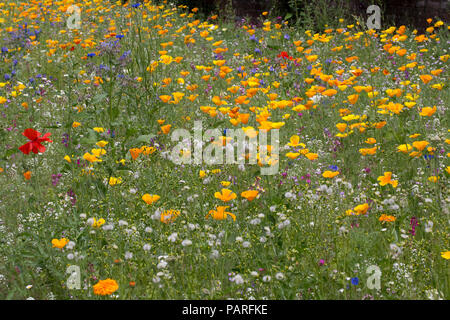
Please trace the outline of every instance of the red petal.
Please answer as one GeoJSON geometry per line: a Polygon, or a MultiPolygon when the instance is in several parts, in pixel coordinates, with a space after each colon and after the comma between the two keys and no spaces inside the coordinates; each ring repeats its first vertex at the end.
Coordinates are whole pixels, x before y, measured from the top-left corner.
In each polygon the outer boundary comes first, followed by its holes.
{"type": "MultiPolygon", "coordinates": [[[[33,153],[35,148],[39,151],[39,152],[44,153],[46,149],[46,147],[39,143],[33,143],[33,153]]],[[[35,153],[37,153],[36,151],[35,153]]]]}
{"type": "Polygon", "coordinates": [[[22,134],[26,137],[31,140],[35,140],[37,138],[41,135],[41,133],[33,129],[29,128],[27,130],[26,128],[22,134]]]}
{"type": "Polygon", "coordinates": [[[32,146],[31,142],[29,142],[25,144],[20,147],[19,146],[19,150],[23,152],[23,153],[28,155],[30,152],[32,148],[32,146]]]}
{"type": "Polygon", "coordinates": [[[50,142],[54,142],[48,138],[49,135],[50,137],[51,133],[46,133],[45,135],[36,139],[36,142],[41,142],[45,141],[50,142]]]}

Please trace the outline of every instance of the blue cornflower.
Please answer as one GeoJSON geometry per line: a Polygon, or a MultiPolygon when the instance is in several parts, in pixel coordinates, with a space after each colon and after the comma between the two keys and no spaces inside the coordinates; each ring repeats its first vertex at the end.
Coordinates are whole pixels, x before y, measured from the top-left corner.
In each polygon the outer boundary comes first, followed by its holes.
{"type": "Polygon", "coordinates": [[[338,166],[334,165],[330,165],[329,168],[334,171],[338,171],[339,170],[338,166]]]}
{"type": "Polygon", "coordinates": [[[121,34],[115,36],[117,37],[115,38],[120,39],[124,37],[125,36],[121,34]]]}
{"type": "Polygon", "coordinates": [[[94,53],[89,53],[88,52],[87,57],[93,57],[97,55],[94,53]]]}
{"type": "Polygon", "coordinates": [[[132,5],[133,8],[137,8],[142,4],[138,3],[136,3],[132,5]]]}
{"type": "Polygon", "coordinates": [[[262,51],[258,48],[255,48],[255,53],[256,53],[260,54],[261,52],[262,51]]]}
{"type": "Polygon", "coordinates": [[[357,285],[359,284],[359,280],[358,277],[353,277],[355,278],[351,278],[351,283],[356,286],[357,285]]]}
{"type": "Polygon", "coordinates": [[[131,51],[132,50],[127,50],[129,51],[125,51],[119,59],[121,60],[126,58],[126,57],[130,55],[131,51]]]}
{"type": "Polygon", "coordinates": [[[284,37],[284,39],[289,40],[290,38],[291,37],[287,34],[285,34],[284,37]]]}

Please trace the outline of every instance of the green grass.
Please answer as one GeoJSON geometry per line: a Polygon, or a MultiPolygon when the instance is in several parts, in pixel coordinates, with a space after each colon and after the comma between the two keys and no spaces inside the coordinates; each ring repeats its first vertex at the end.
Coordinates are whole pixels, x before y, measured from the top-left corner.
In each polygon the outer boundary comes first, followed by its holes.
{"type": "Polygon", "coordinates": [[[352,21],[330,21],[329,26],[340,26],[343,32],[319,30],[306,32],[283,23],[276,27],[274,18],[261,16],[262,21],[272,21],[270,29],[254,29],[255,40],[250,39],[251,26],[239,26],[215,20],[199,21],[185,8],[160,3],[160,8],[148,3],[136,8],[102,0],[81,2],[82,30],[67,30],[66,2],[37,6],[14,1],[0,4],[0,47],[8,49],[1,52],[0,79],[0,223],[0,299],[214,299],[426,299],[434,289],[442,299],[450,299],[450,276],[448,262],[440,253],[449,251],[449,139],[447,110],[450,100],[448,88],[448,24],[444,24],[426,33],[428,40],[418,43],[412,29],[405,29],[406,39],[392,43],[407,50],[403,57],[382,48],[397,34],[380,31],[374,36],[352,21]],[[194,121],[202,120],[203,131],[251,126],[258,130],[257,116],[265,109],[271,114],[267,121],[285,123],[280,129],[279,173],[268,176],[261,175],[259,165],[176,165],[166,157],[177,143],[170,140],[172,131],[185,128],[193,135],[194,121]],[[21,134],[27,127],[51,135],[45,153],[24,155],[18,148],[29,140],[21,134]],[[319,154],[313,162],[302,154],[292,161],[285,154],[299,149],[285,146],[295,134],[310,152],[319,154]],[[107,278],[116,280],[120,288],[110,296],[94,296],[93,285],[107,278]],[[250,116],[248,124],[231,125],[227,112],[221,113],[219,107],[238,107],[250,116]],[[418,158],[397,151],[398,145],[427,140],[427,147],[418,158]],[[208,212],[222,205],[231,206],[226,210],[236,215],[236,221],[205,219],[208,212]],[[237,104],[234,99],[249,92],[242,81],[262,81],[249,104],[237,104]],[[68,266],[80,266],[81,290],[67,288],[68,266]],[[367,287],[367,267],[374,265],[381,269],[380,290],[367,287]],[[92,153],[98,141],[108,141],[100,162],[91,163],[83,159],[86,152],[92,153]],[[220,181],[228,181],[237,198],[226,203],[213,196],[223,188],[220,181]],[[348,95],[357,94],[355,86],[371,87],[379,94],[371,97],[362,89],[355,104],[348,103],[348,95]],[[155,152],[132,159],[129,149],[154,145],[155,152]],[[169,209],[181,211],[172,223],[161,223],[158,214],[169,209]],[[161,44],[169,42],[167,55],[184,59],[168,64],[161,63],[161,44]],[[278,94],[274,101],[293,100],[293,106],[272,109],[268,93],[278,94]],[[379,185],[377,178],[390,171],[399,186],[379,185]],[[403,104],[400,114],[377,112],[390,102],[403,104]],[[165,103],[158,97],[178,92],[186,94],[178,103],[165,103]],[[337,123],[357,124],[346,137],[338,137],[337,123]],[[52,247],[52,239],[66,238],[76,244],[60,249],[52,247]],[[361,215],[346,215],[346,211],[368,202],[369,210],[361,215]],[[213,60],[224,60],[231,71],[222,78],[213,60]],[[359,149],[374,147],[364,141],[375,137],[376,154],[363,156],[359,149]],[[251,201],[244,199],[240,193],[258,187],[259,197],[251,201]],[[146,193],[159,195],[161,199],[150,205],[140,198],[146,193]],[[335,165],[340,174],[329,180],[321,174],[335,165]],[[88,218],[105,219],[105,225],[96,229],[88,223],[88,218]],[[339,109],[364,118],[344,121],[339,109]],[[420,116],[422,107],[438,107],[432,116],[420,116]],[[200,110],[201,105],[218,108],[214,117],[200,110]],[[441,69],[426,85],[420,76],[441,69]],[[172,126],[169,133],[163,135],[159,119],[172,126]],[[394,222],[379,222],[382,213],[396,217],[394,222]],[[212,99],[218,95],[229,104],[217,107],[212,99]],[[390,97],[385,90],[402,88],[400,96],[390,97]],[[406,73],[397,69],[414,61],[418,63],[406,73]],[[305,82],[317,68],[322,68],[313,83],[305,82]],[[333,96],[320,95],[322,88],[338,90],[333,96]],[[418,219],[415,235],[410,233],[412,216],[418,219]],[[113,186],[107,183],[111,177],[122,178],[122,183],[113,186]],[[351,80],[353,67],[363,70],[361,75],[351,80]],[[299,62],[278,57],[283,50],[299,62]],[[227,48],[220,58],[213,52],[218,48],[227,48]],[[377,130],[372,124],[386,120],[385,126],[377,130]],[[23,179],[25,171],[31,171],[31,180],[23,179]],[[309,55],[318,55],[313,63],[306,59],[309,55]],[[154,61],[160,61],[153,73],[150,69],[154,61]],[[440,177],[436,184],[428,180],[432,176],[440,177]],[[400,247],[401,253],[395,255],[392,246],[400,247]],[[211,67],[211,71],[199,70],[196,66],[211,67]],[[322,80],[325,74],[338,83],[322,80]],[[188,34],[196,43],[186,44],[188,34]],[[200,78],[208,73],[212,77],[207,81],[200,78]],[[417,103],[409,108],[404,103],[413,101],[417,103]],[[196,84],[198,88],[191,91],[186,87],[196,84]],[[239,91],[226,90],[238,85],[239,91]],[[355,62],[345,60],[357,55],[355,62]],[[198,95],[192,102],[187,97],[198,95]]]}

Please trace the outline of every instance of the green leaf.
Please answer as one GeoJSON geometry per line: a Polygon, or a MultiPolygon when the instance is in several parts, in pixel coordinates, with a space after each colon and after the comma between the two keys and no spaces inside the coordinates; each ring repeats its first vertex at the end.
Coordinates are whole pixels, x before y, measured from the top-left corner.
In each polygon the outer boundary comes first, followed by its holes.
{"type": "Polygon", "coordinates": [[[97,94],[99,95],[94,96],[93,101],[94,104],[100,104],[107,96],[106,92],[101,94],[97,94]]]}
{"type": "Polygon", "coordinates": [[[115,106],[111,108],[111,112],[110,114],[111,120],[115,120],[120,115],[120,111],[118,106],[115,106]]]}
{"type": "Polygon", "coordinates": [[[6,151],[5,152],[3,158],[3,159],[7,160],[12,154],[17,153],[15,152],[19,149],[13,148],[11,149],[10,149],[6,151]]]}
{"type": "Polygon", "coordinates": [[[6,298],[6,300],[12,300],[14,295],[16,291],[15,287],[14,289],[13,287],[8,294],[6,298]]]}
{"type": "Polygon", "coordinates": [[[154,137],[156,136],[154,135],[148,134],[150,135],[142,135],[137,138],[134,142],[137,143],[146,143],[150,142],[150,140],[154,137]]]}
{"type": "Polygon", "coordinates": [[[97,141],[97,137],[96,132],[92,129],[88,129],[88,137],[83,137],[80,141],[80,143],[85,144],[95,144],[97,141]]]}

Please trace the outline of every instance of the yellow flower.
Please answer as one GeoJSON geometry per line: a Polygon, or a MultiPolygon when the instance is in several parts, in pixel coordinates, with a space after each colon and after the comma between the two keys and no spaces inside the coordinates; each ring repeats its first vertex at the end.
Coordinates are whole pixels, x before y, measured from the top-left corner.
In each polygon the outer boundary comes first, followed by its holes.
{"type": "Polygon", "coordinates": [[[94,127],[93,130],[99,133],[100,133],[104,132],[104,128],[100,127],[94,127]]]}
{"type": "Polygon", "coordinates": [[[140,149],[140,150],[144,155],[148,155],[154,153],[157,149],[155,147],[151,146],[150,147],[148,146],[142,146],[140,149]]]}
{"type": "Polygon", "coordinates": [[[104,280],[99,280],[99,282],[93,286],[94,294],[97,295],[109,295],[113,293],[118,290],[119,287],[116,281],[112,279],[109,278],[104,280]]]}
{"type": "Polygon", "coordinates": [[[340,123],[336,124],[336,126],[340,132],[344,132],[347,127],[347,124],[345,123],[340,123]]]}
{"type": "Polygon", "coordinates": [[[207,218],[210,216],[214,219],[217,220],[223,220],[227,218],[227,216],[231,216],[234,222],[236,220],[236,216],[234,214],[224,211],[230,206],[220,206],[216,207],[216,210],[210,210],[209,213],[204,217],[207,218]]]}
{"type": "Polygon", "coordinates": [[[171,209],[169,210],[165,210],[162,214],[161,212],[160,220],[161,222],[166,223],[172,222],[174,220],[180,215],[180,211],[178,210],[171,209]]]}
{"type": "Polygon", "coordinates": [[[441,257],[447,260],[449,260],[450,258],[450,251],[445,251],[447,252],[441,252],[441,257]]]}
{"type": "Polygon", "coordinates": [[[309,153],[305,154],[305,155],[308,159],[312,161],[318,158],[318,154],[314,153],[309,153]]]}
{"type": "Polygon", "coordinates": [[[436,111],[436,106],[432,107],[434,108],[429,107],[425,107],[421,109],[423,110],[419,113],[421,116],[429,116],[433,115],[436,111]]]}
{"type": "Polygon", "coordinates": [[[136,160],[141,152],[142,152],[140,148],[133,148],[129,150],[130,153],[133,160],[136,160]]]}
{"type": "Polygon", "coordinates": [[[204,170],[200,170],[199,172],[199,176],[200,178],[204,178],[206,176],[206,172],[204,170]]]}
{"type": "Polygon", "coordinates": [[[250,201],[254,200],[257,196],[259,192],[256,190],[248,190],[241,193],[241,196],[245,198],[249,201],[250,201]]]}
{"type": "Polygon", "coordinates": [[[162,55],[161,57],[160,55],[161,62],[167,65],[172,63],[173,61],[173,57],[172,57],[169,55],[162,55]]]}
{"type": "Polygon", "coordinates": [[[110,177],[109,182],[110,185],[113,186],[118,185],[116,184],[121,184],[122,182],[122,178],[118,177],[120,178],[110,177]]]}
{"type": "Polygon", "coordinates": [[[355,104],[357,101],[359,97],[359,95],[357,94],[353,94],[355,95],[351,95],[347,97],[349,102],[352,104],[355,104]]]}
{"type": "Polygon", "coordinates": [[[428,179],[430,182],[435,183],[439,180],[439,177],[434,176],[430,176],[428,179]]]}
{"type": "Polygon", "coordinates": [[[155,195],[145,194],[142,196],[142,200],[144,200],[147,204],[151,205],[152,204],[160,199],[160,197],[159,195],[155,195]]]}
{"type": "Polygon", "coordinates": [[[106,221],[102,218],[101,218],[98,220],[95,219],[97,218],[92,218],[93,220],[93,222],[91,226],[95,228],[98,228],[102,226],[106,221]]]}
{"type": "Polygon", "coordinates": [[[326,171],[322,174],[324,178],[333,178],[339,174],[339,172],[335,171],[327,171],[329,170],[326,171]]]}
{"type": "Polygon", "coordinates": [[[359,149],[359,152],[364,156],[368,155],[372,155],[376,154],[377,148],[377,146],[376,146],[372,148],[363,148],[359,149]]]}
{"type": "Polygon", "coordinates": [[[335,95],[336,93],[337,95],[337,90],[333,89],[328,89],[326,90],[321,93],[322,95],[330,97],[335,95]]]}
{"type": "Polygon", "coordinates": [[[99,141],[95,144],[101,148],[103,148],[109,143],[106,141],[103,140],[99,141]]]}
{"type": "Polygon", "coordinates": [[[400,152],[405,153],[405,154],[412,150],[412,146],[409,144],[402,144],[397,147],[397,151],[400,152]]]}
{"type": "Polygon", "coordinates": [[[221,185],[225,187],[228,187],[231,183],[232,182],[226,181],[221,181],[221,185]]]}
{"type": "Polygon", "coordinates": [[[101,148],[95,148],[91,150],[92,154],[97,157],[99,157],[105,154],[106,154],[106,150],[101,148]]]}
{"type": "Polygon", "coordinates": [[[431,75],[420,75],[420,79],[426,84],[430,81],[431,81],[432,77],[431,75]]]}
{"type": "Polygon", "coordinates": [[[162,126],[161,129],[164,134],[168,134],[170,130],[171,126],[172,125],[164,125],[166,126],[162,126]]]}
{"type": "Polygon", "coordinates": [[[298,146],[300,145],[299,140],[300,142],[300,137],[298,135],[294,135],[290,137],[290,141],[287,145],[294,147],[298,146]]]}
{"type": "Polygon", "coordinates": [[[290,152],[286,154],[287,157],[291,159],[296,159],[300,154],[301,153],[296,153],[290,152]]]}
{"type": "Polygon", "coordinates": [[[221,192],[215,192],[214,197],[221,200],[225,202],[227,202],[236,198],[237,196],[232,190],[226,189],[222,189],[221,192]]]}
{"type": "Polygon", "coordinates": [[[384,223],[385,222],[393,222],[397,219],[395,217],[390,215],[382,214],[379,219],[379,221],[384,223]]]}
{"type": "Polygon", "coordinates": [[[368,211],[369,207],[368,203],[365,203],[357,206],[353,209],[356,215],[364,214],[368,211]]]}
{"type": "Polygon", "coordinates": [[[427,145],[430,144],[426,141],[414,141],[412,144],[414,148],[418,149],[420,151],[424,150],[427,145]]]}
{"type": "Polygon", "coordinates": [[[62,238],[60,239],[52,239],[51,244],[52,242],[52,247],[55,248],[55,247],[60,249],[64,248],[69,241],[67,238],[62,238]]]}
{"type": "Polygon", "coordinates": [[[73,128],[77,128],[77,127],[81,126],[81,123],[74,121],[76,122],[73,122],[72,126],[73,128]]]}
{"type": "Polygon", "coordinates": [[[70,163],[71,163],[71,159],[67,154],[64,158],[64,160],[65,160],[70,163]]]}
{"type": "Polygon", "coordinates": [[[396,188],[398,184],[398,180],[391,180],[392,174],[392,172],[386,172],[385,171],[384,176],[379,176],[377,180],[378,180],[380,185],[383,186],[388,185],[386,184],[390,184],[395,188],[396,188]]]}
{"type": "Polygon", "coordinates": [[[172,98],[172,96],[168,95],[162,95],[158,97],[165,103],[168,103],[172,98]]]}

